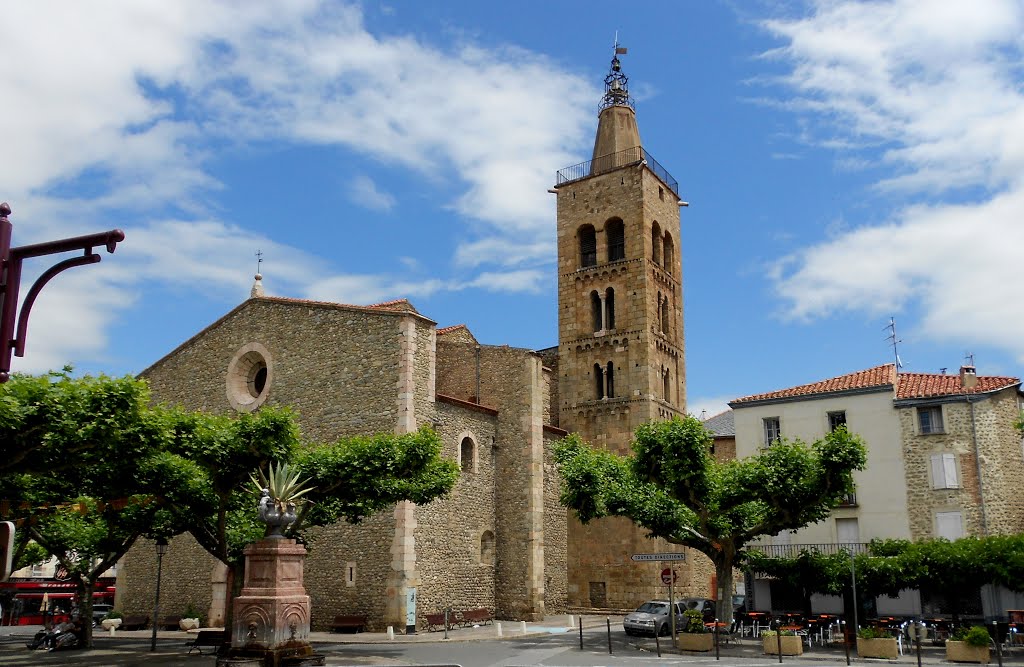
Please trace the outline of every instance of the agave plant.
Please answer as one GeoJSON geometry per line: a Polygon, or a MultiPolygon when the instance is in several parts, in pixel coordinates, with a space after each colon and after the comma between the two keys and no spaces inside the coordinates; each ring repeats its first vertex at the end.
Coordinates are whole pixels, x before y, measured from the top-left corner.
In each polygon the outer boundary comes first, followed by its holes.
{"type": "Polygon", "coordinates": [[[289,509],[303,502],[302,496],[312,491],[314,487],[307,486],[308,480],[300,480],[300,471],[294,469],[287,463],[283,463],[278,466],[271,463],[266,475],[261,468],[256,474],[249,475],[257,493],[262,496],[265,490],[269,495],[269,500],[274,506],[278,513],[283,515],[289,509]]]}

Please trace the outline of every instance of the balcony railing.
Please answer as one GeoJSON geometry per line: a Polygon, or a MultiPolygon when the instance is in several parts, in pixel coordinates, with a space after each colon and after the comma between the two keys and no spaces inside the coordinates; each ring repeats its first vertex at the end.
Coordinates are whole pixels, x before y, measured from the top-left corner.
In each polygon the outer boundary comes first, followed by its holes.
{"type": "Polygon", "coordinates": [[[668,186],[678,199],[678,183],[641,145],[565,168],[557,172],[557,185],[561,185],[630,165],[639,164],[645,161],[649,169],[668,186]]]}
{"type": "Polygon", "coordinates": [[[752,551],[758,551],[770,557],[779,558],[795,558],[802,552],[817,553],[825,555],[830,555],[840,553],[847,553],[862,554],[868,552],[868,543],[825,543],[823,544],[754,545],[747,547],[752,551]]]}
{"type": "Polygon", "coordinates": [[[843,498],[840,502],[839,507],[857,507],[858,505],[856,492],[852,492],[843,497],[843,498]]]}

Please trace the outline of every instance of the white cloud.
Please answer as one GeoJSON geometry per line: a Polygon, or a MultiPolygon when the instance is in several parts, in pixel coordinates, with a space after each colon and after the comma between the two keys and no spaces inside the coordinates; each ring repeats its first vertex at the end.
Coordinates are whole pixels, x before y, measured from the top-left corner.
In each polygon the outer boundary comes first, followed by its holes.
{"type": "MultiPolygon", "coordinates": [[[[110,263],[103,290],[86,290],[59,279],[46,289],[33,317],[35,359],[50,367],[76,353],[101,350],[109,321],[151,281],[180,283],[183,276],[205,291],[246,295],[251,279],[252,254],[257,246],[267,252],[266,291],[361,303],[464,287],[446,280],[415,280],[397,275],[334,275],[326,260],[217,218],[211,197],[221,185],[210,173],[208,159],[219,147],[258,142],[344,147],[387,166],[405,168],[455,194],[449,204],[466,230],[456,258],[472,255],[469,267],[502,266],[549,260],[553,202],[546,192],[557,168],[579,160],[598,94],[592,85],[540,56],[514,48],[483,49],[467,42],[443,50],[411,36],[370,34],[358,6],[323,0],[236,3],[201,0],[78,3],[43,0],[5,4],[4,24],[19,27],[5,36],[5,49],[15,56],[0,59],[0,126],[5,128],[0,180],[15,209],[15,243],[81,234],[86,220],[98,230],[113,226],[102,221],[132,211],[127,240],[110,263]],[[56,322],[82,321],[74,336],[56,322]]],[[[364,178],[349,192],[365,206],[383,211],[395,205],[394,197],[364,178]]],[[[474,284],[486,289],[534,289],[527,277],[499,279],[484,270],[474,284]]]]}
{"type": "Polygon", "coordinates": [[[350,199],[356,204],[368,209],[378,211],[390,211],[396,204],[395,198],[390,194],[379,189],[374,180],[365,175],[358,175],[349,184],[348,191],[350,199]]]}
{"type": "Polygon", "coordinates": [[[539,292],[544,281],[550,272],[531,269],[500,272],[484,272],[466,286],[498,291],[515,292],[539,292]]]}
{"type": "Polygon", "coordinates": [[[1011,0],[964,3],[914,0],[886,2],[818,2],[805,18],[767,21],[762,25],[787,43],[769,55],[792,66],[783,81],[798,96],[787,105],[813,123],[812,135],[823,145],[833,146],[847,165],[883,165],[892,172],[876,186],[897,196],[929,197],[929,205],[909,205],[893,214],[885,225],[836,227],[831,238],[797,252],[774,265],[772,275],[792,317],[806,319],[852,310],[886,315],[912,303],[924,307],[923,331],[932,338],[995,345],[1024,357],[1024,343],[1016,333],[1024,328],[1024,303],[1014,294],[1018,261],[1012,252],[1024,242],[1019,216],[1024,208],[1024,101],[1020,63],[1024,54],[1024,6],[1011,0]]]}
{"type": "Polygon", "coordinates": [[[738,397],[734,395],[722,395],[718,396],[700,396],[693,398],[688,398],[687,403],[687,413],[699,418],[707,419],[729,409],[728,402],[738,397]]]}

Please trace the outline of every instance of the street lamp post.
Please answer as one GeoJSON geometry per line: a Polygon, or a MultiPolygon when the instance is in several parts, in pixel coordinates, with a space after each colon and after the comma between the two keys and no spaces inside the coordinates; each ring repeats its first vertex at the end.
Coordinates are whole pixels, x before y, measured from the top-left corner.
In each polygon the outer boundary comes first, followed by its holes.
{"type": "Polygon", "coordinates": [[[162,569],[162,559],[167,550],[167,541],[163,538],[159,538],[156,543],[157,562],[158,566],[154,608],[152,624],[153,622],[151,644],[151,652],[155,652],[157,636],[157,629],[159,621],[159,610],[160,592],[162,569]]]}
{"type": "Polygon", "coordinates": [[[12,213],[8,203],[0,203],[0,384],[9,380],[12,355],[22,357],[24,353],[29,313],[40,291],[54,276],[69,268],[100,262],[102,257],[93,251],[94,247],[105,246],[108,252],[113,253],[117,244],[125,239],[124,233],[118,229],[100,233],[11,248],[13,226],[7,217],[12,213]],[[20,314],[17,309],[23,259],[65,252],[83,250],[84,255],[59,262],[41,274],[26,294],[20,314]]]}

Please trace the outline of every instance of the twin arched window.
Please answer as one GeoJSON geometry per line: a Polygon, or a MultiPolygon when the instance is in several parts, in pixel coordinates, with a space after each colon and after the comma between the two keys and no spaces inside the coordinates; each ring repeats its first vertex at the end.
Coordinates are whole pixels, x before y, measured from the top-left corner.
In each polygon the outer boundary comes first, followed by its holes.
{"type": "Polygon", "coordinates": [[[606,398],[615,398],[614,381],[614,363],[609,361],[606,367],[599,364],[594,364],[595,392],[596,398],[599,400],[606,398]]]}
{"type": "Polygon", "coordinates": [[[608,287],[603,294],[594,289],[590,294],[591,316],[593,332],[615,329],[615,293],[613,288],[608,287]]]}

